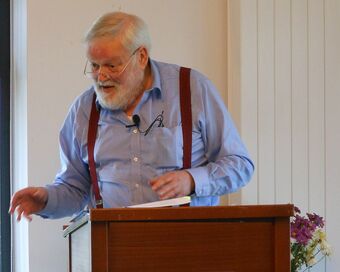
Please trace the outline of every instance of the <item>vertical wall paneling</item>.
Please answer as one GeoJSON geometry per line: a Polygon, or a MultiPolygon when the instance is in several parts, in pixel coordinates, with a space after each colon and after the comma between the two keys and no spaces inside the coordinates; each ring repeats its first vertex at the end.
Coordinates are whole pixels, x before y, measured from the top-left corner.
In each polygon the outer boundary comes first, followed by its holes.
{"type": "Polygon", "coordinates": [[[308,76],[309,82],[309,110],[308,114],[309,118],[309,133],[308,131],[309,139],[309,209],[318,213],[323,214],[325,213],[325,164],[324,156],[325,152],[325,111],[324,102],[325,102],[324,77],[324,2],[319,0],[309,0],[308,5],[309,16],[308,17],[309,32],[308,39],[308,46],[309,50],[308,54],[309,64],[308,76]]]}
{"type": "MultiPolygon", "coordinates": [[[[241,109],[240,105],[241,99],[239,90],[240,88],[240,41],[239,34],[240,36],[240,3],[237,1],[228,1],[227,4],[228,18],[227,27],[227,47],[228,55],[227,53],[228,65],[227,69],[228,73],[228,79],[227,83],[228,85],[227,89],[228,93],[227,94],[228,98],[227,102],[228,109],[231,114],[236,126],[242,135],[241,126],[241,109]]],[[[241,203],[241,189],[238,192],[227,195],[227,204],[234,204],[236,205],[241,203]]]]}
{"type": "Polygon", "coordinates": [[[274,3],[272,0],[258,0],[258,22],[257,26],[258,36],[258,169],[260,176],[258,182],[260,190],[258,192],[259,199],[260,203],[275,203],[275,118],[275,97],[274,78],[275,80],[274,61],[274,3]]]}
{"type": "Polygon", "coordinates": [[[291,58],[291,2],[286,0],[275,0],[275,27],[274,31],[275,35],[275,93],[275,182],[276,203],[286,203],[291,202],[291,194],[292,166],[291,162],[292,150],[292,131],[291,127],[292,121],[292,108],[291,101],[292,97],[291,88],[292,81],[291,77],[291,67],[292,63],[291,58]]]}
{"type": "Polygon", "coordinates": [[[340,145],[340,124],[339,120],[340,112],[340,56],[339,52],[340,44],[340,35],[339,31],[340,19],[340,5],[339,0],[325,0],[325,89],[325,134],[326,154],[325,158],[326,174],[326,226],[328,238],[333,248],[333,256],[327,264],[327,271],[339,271],[340,263],[340,237],[339,233],[340,227],[340,214],[339,210],[340,204],[340,167],[339,163],[340,145]]]}
{"type": "Polygon", "coordinates": [[[235,0],[235,2],[239,2],[240,8],[240,18],[242,18],[240,22],[240,83],[240,98],[241,103],[240,105],[242,122],[240,123],[242,137],[246,144],[255,166],[255,172],[252,180],[242,191],[242,202],[246,204],[258,204],[258,182],[260,173],[258,166],[258,118],[257,114],[258,100],[258,84],[257,75],[258,71],[257,64],[257,42],[258,38],[257,33],[257,1],[255,0],[247,1],[249,0],[235,0]]]}
{"type": "Polygon", "coordinates": [[[339,211],[340,199],[339,179],[340,175],[339,159],[340,149],[340,53],[340,0],[269,0],[239,1],[238,7],[235,0],[231,0],[229,14],[233,14],[234,7],[238,8],[239,24],[233,18],[233,25],[239,25],[238,34],[231,24],[229,50],[229,69],[234,68],[241,74],[232,76],[240,81],[229,85],[229,102],[237,114],[242,136],[246,143],[256,164],[256,172],[251,183],[242,190],[242,203],[293,203],[301,208],[303,212],[315,212],[325,217],[328,239],[334,249],[332,257],[317,264],[311,271],[321,272],[326,271],[338,271],[340,264],[339,245],[340,215],[339,211]],[[236,44],[235,39],[239,39],[239,55],[234,55],[236,44]]]}
{"type": "MultiPolygon", "coordinates": [[[[324,94],[325,93],[324,86],[324,5],[323,1],[317,0],[308,0],[308,56],[309,64],[308,75],[309,97],[308,114],[309,118],[308,122],[309,147],[308,145],[309,155],[309,190],[308,194],[309,198],[309,210],[317,213],[323,215],[325,214],[325,162],[324,158],[325,150],[325,140],[324,136],[325,130],[325,113],[324,103],[325,99],[324,94]]],[[[323,260],[316,265],[313,269],[317,271],[324,271],[325,261],[323,260]]]]}
{"type": "Polygon", "coordinates": [[[308,17],[307,1],[305,0],[292,1],[292,86],[292,184],[293,202],[304,210],[308,209],[308,194],[309,190],[308,185],[308,172],[309,166],[308,161],[308,107],[309,103],[308,88],[308,34],[308,17]]]}

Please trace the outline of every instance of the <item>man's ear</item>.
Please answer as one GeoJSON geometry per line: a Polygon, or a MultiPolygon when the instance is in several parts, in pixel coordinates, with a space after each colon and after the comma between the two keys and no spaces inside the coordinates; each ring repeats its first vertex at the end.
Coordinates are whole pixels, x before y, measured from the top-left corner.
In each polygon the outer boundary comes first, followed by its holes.
{"type": "Polygon", "coordinates": [[[147,65],[148,63],[149,57],[147,49],[143,46],[139,49],[138,60],[138,62],[140,66],[144,69],[147,65]]]}

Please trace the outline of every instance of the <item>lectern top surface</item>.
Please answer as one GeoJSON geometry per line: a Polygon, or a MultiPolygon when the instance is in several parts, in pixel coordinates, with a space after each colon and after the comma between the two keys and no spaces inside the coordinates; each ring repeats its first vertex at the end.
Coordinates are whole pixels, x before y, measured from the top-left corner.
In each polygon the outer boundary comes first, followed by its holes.
{"type": "Polygon", "coordinates": [[[94,209],[90,210],[90,221],[127,221],[146,220],[150,221],[157,220],[193,220],[216,219],[231,219],[254,218],[264,218],[287,217],[293,215],[293,204],[281,204],[279,205],[252,205],[230,206],[200,207],[180,207],[158,208],[123,208],[101,209],[94,209]]]}

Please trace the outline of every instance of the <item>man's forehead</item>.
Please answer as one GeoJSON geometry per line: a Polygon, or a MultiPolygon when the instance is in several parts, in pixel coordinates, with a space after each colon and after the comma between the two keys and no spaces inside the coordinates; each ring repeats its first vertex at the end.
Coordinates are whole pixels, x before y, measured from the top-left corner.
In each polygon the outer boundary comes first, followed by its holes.
{"type": "Polygon", "coordinates": [[[103,37],[105,38],[98,38],[94,39],[87,44],[87,55],[89,59],[93,58],[97,58],[101,59],[103,58],[113,60],[120,60],[124,55],[128,53],[126,49],[124,47],[119,39],[111,38],[103,37]]]}

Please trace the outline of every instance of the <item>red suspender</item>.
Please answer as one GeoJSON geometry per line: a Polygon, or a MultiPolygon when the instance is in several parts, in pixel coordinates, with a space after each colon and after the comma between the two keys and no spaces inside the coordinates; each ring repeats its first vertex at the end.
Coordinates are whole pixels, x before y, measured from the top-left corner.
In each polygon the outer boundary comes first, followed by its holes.
{"type": "Polygon", "coordinates": [[[89,168],[92,184],[93,190],[95,195],[96,203],[96,207],[99,208],[103,208],[103,202],[100,193],[98,183],[94,158],[94,147],[96,139],[98,123],[99,118],[100,114],[100,109],[97,109],[96,104],[96,95],[94,92],[92,103],[90,117],[89,121],[88,136],[88,160],[89,168]]]}
{"type": "MultiPolygon", "coordinates": [[[[180,67],[180,105],[182,125],[183,139],[183,169],[187,169],[191,167],[192,138],[192,122],[191,101],[190,78],[190,68],[180,67]]],[[[94,148],[96,139],[99,116],[100,116],[100,109],[97,109],[96,104],[96,95],[94,92],[92,103],[90,117],[89,121],[88,136],[88,161],[91,180],[96,201],[96,208],[103,208],[103,202],[100,193],[98,183],[94,158],[94,148]]]]}
{"type": "Polygon", "coordinates": [[[180,67],[180,105],[182,125],[183,139],[183,169],[191,168],[192,141],[192,122],[191,101],[190,78],[190,68],[180,67]]]}

